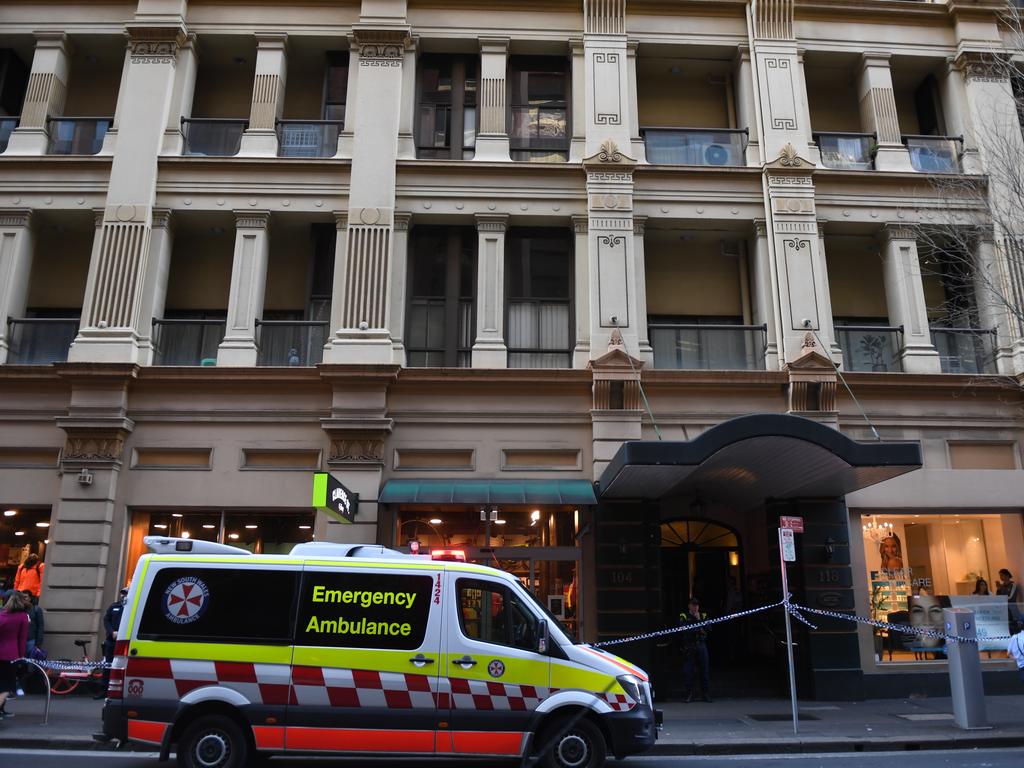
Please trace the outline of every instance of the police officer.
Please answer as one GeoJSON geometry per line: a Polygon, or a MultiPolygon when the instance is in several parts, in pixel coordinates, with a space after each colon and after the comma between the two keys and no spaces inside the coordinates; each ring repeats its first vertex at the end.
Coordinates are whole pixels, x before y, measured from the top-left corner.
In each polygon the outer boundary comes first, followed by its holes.
{"type": "MultiPolygon", "coordinates": [[[[116,635],[128,592],[128,587],[122,587],[119,594],[119,599],[109,606],[104,615],[103,622],[106,633],[102,648],[105,662],[109,665],[113,661],[116,635]]],[[[109,684],[110,669],[108,665],[103,672],[103,690],[96,694],[94,698],[99,699],[105,698],[109,684]]]]}
{"type": "MultiPolygon", "coordinates": [[[[709,659],[707,647],[708,628],[701,628],[681,632],[684,660],[684,690],[686,703],[692,701],[693,695],[695,673],[699,671],[701,687],[704,701],[711,702],[709,659]]],[[[688,601],[688,609],[679,616],[680,627],[708,620],[708,615],[700,611],[700,602],[695,596],[688,601]]]]}

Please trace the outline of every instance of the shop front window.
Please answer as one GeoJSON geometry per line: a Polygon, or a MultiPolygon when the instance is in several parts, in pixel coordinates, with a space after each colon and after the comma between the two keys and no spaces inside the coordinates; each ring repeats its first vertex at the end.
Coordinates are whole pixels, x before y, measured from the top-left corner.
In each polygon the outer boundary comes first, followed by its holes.
{"type": "Polygon", "coordinates": [[[943,609],[948,607],[973,609],[983,658],[1005,658],[1005,641],[984,639],[1011,634],[1021,618],[1021,604],[1010,600],[1008,586],[1000,584],[1000,571],[1022,561],[1024,554],[1024,531],[1020,514],[943,514],[864,516],[862,526],[870,613],[872,619],[922,629],[920,634],[875,629],[875,655],[881,663],[942,661],[946,659],[944,639],[930,633],[943,631],[943,609]]]}
{"type": "Polygon", "coordinates": [[[39,508],[14,507],[5,505],[0,518],[0,593],[12,588],[18,568],[30,554],[35,554],[45,563],[46,548],[49,542],[50,511],[49,507],[39,508]]]}

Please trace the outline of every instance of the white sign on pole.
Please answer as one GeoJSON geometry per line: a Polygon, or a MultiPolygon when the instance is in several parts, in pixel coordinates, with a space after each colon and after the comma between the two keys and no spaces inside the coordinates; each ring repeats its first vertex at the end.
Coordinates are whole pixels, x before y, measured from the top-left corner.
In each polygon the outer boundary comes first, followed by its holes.
{"type": "Polygon", "coordinates": [[[784,562],[796,562],[796,553],[794,535],[794,530],[787,528],[779,528],[780,538],[780,545],[784,562]]]}

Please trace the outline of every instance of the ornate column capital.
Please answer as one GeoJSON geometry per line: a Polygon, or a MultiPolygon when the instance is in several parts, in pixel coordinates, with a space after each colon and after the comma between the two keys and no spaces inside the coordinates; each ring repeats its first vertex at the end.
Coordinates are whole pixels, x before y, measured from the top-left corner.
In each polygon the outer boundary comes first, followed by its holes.
{"type": "Polygon", "coordinates": [[[885,222],[881,228],[881,234],[885,241],[889,242],[899,240],[912,240],[916,241],[916,231],[913,225],[900,222],[885,222]]]}
{"type": "Polygon", "coordinates": [[[152,211],[152,228],[170,229],[173,221],[171,208],[154,208],[152,211]]]}
{"type": "Polygon", "coordinates": [[[633,220],[633,231],[634,235],[643,236],[645,233],[647,216],[639,215],[634,215],[633,220]]]}
{"type": "Polygon", "coordinates": [[[32,210],[19,208],[4,208],[0,210],[0,227],[5,228],[24,228],[30,226],[32,215],[32,210]]]}
{"type": "Polygon", "coordinates": [[[175,65],[178,49],[187,43],[188,35],[186,28],[181,24],[164,26],[142,23],[129,23],[126,28],[132,63],[167,63],[175,65]]]}
{"type": "Polygon", "coordinates": [[[335,211],[334,216],[337,230],[347,230],[349,218],[348,210],[343,211],[335,211]]]}
{"type": "Polygon", "coordinates": [[[234,213],[236,220],[236,229],[258,229],[265,230],[269,228],[271,215],[269,210],[235,210],[234,213]]]}
{"type": "Polygon", "coordinates": [[[478,232],[494,232],[503,233],[507,230],[508,224],[510,218],[508,214],[477,213],[474,218],[478,232]]]}
{"type": "Polygon", "coordinates": [[[753,219],[753,224],[755,236],[757,238],[768,238],[767,221],[764,219],[753,219]]]}
{"type": "Polygon", "coordinates": [[[412,47],[413,41],[408,27],[364,27],[357,25],[353,30],[353,44],[359,53],[359,66],[401,66],[406,50],[412,47]]]}
{"type": "Polygon", "coordinates": [[[404,211],[395,211],[393,215],[393,227],[395,231],[408,231],[411,225],[412,213],[404,211]]]}
{"type": "Polygon", "coordinates": [[[586,215],[573,215],[571,218],[573,228],[575,234],[587,234],[589,230],[589,217],[586,215]]]}
{"type": "Polygon", "coordinates": [[[954,65],[962,74],[967,81],[1000,83],[1008,80],[1008,71],[1009,63],[1004,57],[997,53],[977,51],[960,51],[954,59],[954,65]]]}

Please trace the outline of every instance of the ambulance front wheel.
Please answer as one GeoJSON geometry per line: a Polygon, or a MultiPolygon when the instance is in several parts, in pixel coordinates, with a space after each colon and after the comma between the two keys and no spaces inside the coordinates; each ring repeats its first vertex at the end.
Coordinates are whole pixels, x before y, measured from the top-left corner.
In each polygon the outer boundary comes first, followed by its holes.
{"type": "Polygon", "coordinates": [[[179,765],[183,768],[243,768],[248,765],[249,744],[241,728],[234,720],[222,715],[207,715],[199,718],[188,725],[178,743],[177,750],[179,765]]]}
{"type": "Polygon", "coordinates": [[[552,744],[549,752],[545,755],[543,764],[547,768],[600,768],[605,765],[607,749],[603,734],[596,725],[585,717],[577,719],[556,721],[542,740],[543,745],[552,744]]]}

